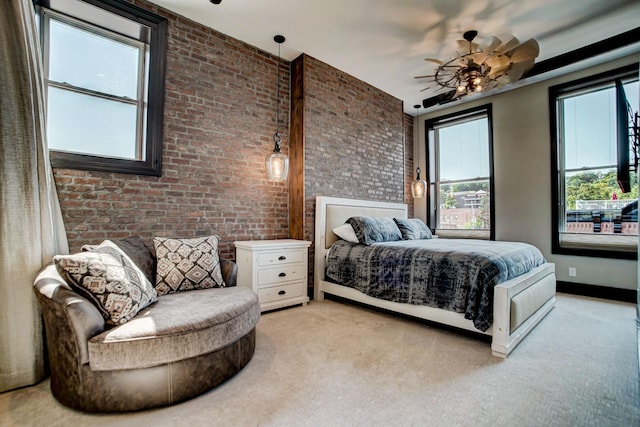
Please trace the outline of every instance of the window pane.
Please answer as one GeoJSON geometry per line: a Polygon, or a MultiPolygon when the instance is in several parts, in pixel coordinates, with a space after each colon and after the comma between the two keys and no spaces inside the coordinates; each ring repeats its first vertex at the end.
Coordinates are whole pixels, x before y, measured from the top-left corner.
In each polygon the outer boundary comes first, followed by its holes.
{"type": "Polygon", "coordinates": [[[637,112],[640,105],[639,96],[640,98],[639,81],[635,81],[624,84],[624,88],[626,97],[633,111],[637,112]]]}
{"type": "Polygon", "coordinates": [[[48,95],[48,137],[50,149],[108,157],[142,160],[136,158],[136,125],[137,117],[135,105],[114,101],[55,88],[49,86],[48,95]]]}
{"type": "Polygon", "coordinates": [[[584,167],[596,167],[616,165],[616,121],[615,100],[615,88],[610,88],[565,99],[562,106],[564,118],[563,137],[565,144],[565,169],[576,169],[584,167]]]}
{"type": "Polygon", "coordinates": [[[490,203],[489,180],[483,180],[481,181],[473,181],[450,184],[438,184],[438,191],[440,204],[439,208],[438,229],[461,229],[490,230],[490,203]]]}
{"type": "MultiPolygon", "coordinates": [[[[615,102],[615,88],[607,88],[585,93],[580,93],[562,100],[563,124],[563,141],[565,145],[565,164],[564,193],[565,219],[562,232],[566,233],[600,235],[638,235],[637,212],[638,181],[636,173],[631,172],[631,192],[622,193],[617,182],[616,166],[617,158],[616,111],[615,102]],[[578,171],[574,169],[599,167],[600,168],[578,171]]],[[[625,83],[625,92],[631,104],[637,101],[638,82],[625,83]]]]}
{"type": "Polygon", "coordinates": [[[485,117],[480,119],[453,125],[437,129],[437,135],[439,159],[439,180],[443,181],[485,177],[489,177],[488,121],[485,117]]]}
{"type": "Polygon", "coordinates": [[[124,96],[134,99],[138,98],[137,89],[138,81],[139,49],[135,47],[69,25],[52,19],[50,23],[49,56],[49,79],[58,82],[65,82],[75,86],[117,96],[124,96]]]}
{"type": "Polygon", "coordinates": [[[637,201],[638,189],[637,173],[631,173],[631,185],[632,191],[624,194],[620,192],[617,182],[616,169],[602,169],[585,172],[566,173],[565,178],[565,201],[566,211],[564,229],[565,233],[629,235],[638,235],[637,201]]]}

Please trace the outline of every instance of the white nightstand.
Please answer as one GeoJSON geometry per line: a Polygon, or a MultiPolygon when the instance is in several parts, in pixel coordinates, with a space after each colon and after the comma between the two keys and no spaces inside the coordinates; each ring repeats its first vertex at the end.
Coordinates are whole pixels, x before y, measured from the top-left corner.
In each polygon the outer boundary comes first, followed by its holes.
{"type": "Polygon", "coordinates": [[[237,285],[249,288],[258,294],[262,312],[270,310],[297,304],[306,304],[309,300],[307,293],[308,250],[311,243],[307,241],[288,239],[274,240],[238,241],[234,242],[236,249],[236,261],[238,268],[237,285]]]}

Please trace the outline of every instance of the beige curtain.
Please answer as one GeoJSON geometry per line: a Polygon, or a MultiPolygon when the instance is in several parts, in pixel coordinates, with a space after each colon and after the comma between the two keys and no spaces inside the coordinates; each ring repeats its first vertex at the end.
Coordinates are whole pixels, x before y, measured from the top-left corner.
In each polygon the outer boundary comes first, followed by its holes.
{"type": "Polygon", "coordinates": [[[68,247],[48,155],[45,130],[45,112],[43,78],[33,6],[30,0],[2,0],[0,16],[0,273],[0,392],[37,383],[43,376],[43,343],[42,322],[33,290],[33,280],[43,265],[48,264],[55,253],[68,253],[68,247]]]}

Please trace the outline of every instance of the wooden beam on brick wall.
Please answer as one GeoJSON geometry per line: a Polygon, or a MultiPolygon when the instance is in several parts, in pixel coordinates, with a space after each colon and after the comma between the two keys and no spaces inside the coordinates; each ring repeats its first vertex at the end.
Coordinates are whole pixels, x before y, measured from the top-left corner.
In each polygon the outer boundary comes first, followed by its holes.
{"type": "Polygon", "coordinates": [[[301,55],[291,63],[291,106],[289,152],[290,156],[289,193],[289,229],[291,238],[304,240],[304,233],[305,213],[304,209],[305,203],[304,178],[305,162],[304,131],[304,55],[301,55]]]}

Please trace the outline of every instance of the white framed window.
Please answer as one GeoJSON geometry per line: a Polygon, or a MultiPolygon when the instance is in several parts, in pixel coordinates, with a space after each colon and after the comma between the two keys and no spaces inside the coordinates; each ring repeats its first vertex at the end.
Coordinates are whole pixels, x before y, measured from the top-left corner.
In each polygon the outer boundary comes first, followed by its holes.
{"type": "Polygon", "coordinates": [[[638,199],[638,178],[635,169],[629,172],[628,187],[619,184],[619,169],[629,171],[629,165],[618,164],[633,159],[632,144],[619,144],[623,135],[619,135],[618,127],[620,122],[627,139],[630,125],[629,114],[638,109],[638,67],[636,65],[553,87],[549,90],[552,125],[552,165],[554,172],[552,181],[553,203],[552,207],[553,229],[552,252],[563,254],[636,259],[637,255],[638,229],[637,205],[638,199]],[[620,95],[629,103],[624,109],[617,108],[617,100],[620,95]],[[621,161],[619,149],[625,150],[621,161]],[[616,88],[616,79],[622,84],[616,88]]]}
{"type": "Polygon", "coordinates": [[[491,104],[429,120],[426,124],[426,132],[430,194],[428,205],[430,226],[441,236],[467,238],[493,239],[494,235],[492,224],[494,216],[491,104]]]}
{"type": "Polygon", "coordinates": [[[81,0],[51,0],[39,8],[39,25],[41,36],[47,106],[47,136],[53,166],[116,172],[156,175],[161,173],[162,122],[164,82],[164,60],[166,41],[166,20],[129,4],[117,1],[81,0]]]}

